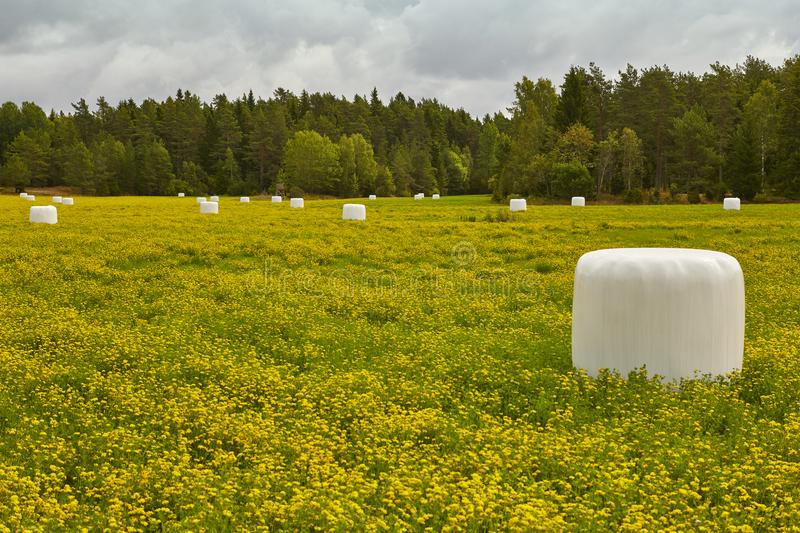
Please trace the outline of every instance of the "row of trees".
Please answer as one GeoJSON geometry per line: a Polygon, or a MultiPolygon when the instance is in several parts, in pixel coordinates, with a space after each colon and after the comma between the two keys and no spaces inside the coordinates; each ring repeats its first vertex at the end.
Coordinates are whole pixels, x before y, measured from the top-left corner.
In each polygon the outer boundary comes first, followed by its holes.
{"type": "Polygon", "coordinates": [[[515,101],[508,110],[478,119],[432,100],[415,101],[399,93],[385,104],[374,89],[369,97],[355,96],[352,101],[326,93],[294,93],[278,88],[268,100],[254,98],[252,91],[232,101],[220,94],[209,104],[185,90],[163,101],[122,101],[114,108],[101,97],[93,110],[81,99],[70,113],[46,113],[34,103],[5,103],[0,109],[0,181],[13,187],[70,185],[90,194],[252,193],[278,189],[345,196],[373,193],[407,195],[417,192],[454,194],[491,192],[498,198],[514,195],[561,197],[623,192],[642,188],[722,195],[728,191],[748,199],[760,192],[800,198],[800,59],[795,56],[778,68],[750,56],[736,67],[715,64],[702,76],[658,66],[639,70],[629,65],[613,82],[595,65],[570,67],[557,91],[551,80],[524,78],[515,85],[515,101]]]}

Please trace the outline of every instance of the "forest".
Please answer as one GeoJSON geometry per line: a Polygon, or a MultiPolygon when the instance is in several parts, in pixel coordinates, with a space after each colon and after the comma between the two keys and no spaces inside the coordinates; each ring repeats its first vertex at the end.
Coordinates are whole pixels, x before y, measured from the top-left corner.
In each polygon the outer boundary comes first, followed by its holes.
{"type": "Polygon", "coordinates": [[[524,77],[514,85],[515,98],[510,108],[479,118],[431,99],[415,100],[399,92],[384,102],[374,88],[369,96],[337,97],[330,93],[295,93],[278,87],[266,101],[250,92],[232,100],[222,93],[208,103],[186,89],[164,100],[122,101],[113,106],[101,96],[92,110],[84,99],[72,104],[71,112],[46,112],[34,102],[5,102],[0,109],[0,185],[11,188],[67,186],[87,195],[255,194],[263,192],[351,197],[364,195],[459,194],[491,193],[496,199],[518,196],[553,198],[615,196],[629,202],[668,201],[684,193],[689,201],[712,200],[731,194],[746,199],[800,198],[800,55],[777,67],[749,55],[743,63],[732,66],[715,63],[703,74],[676,72],[665,66],[626,69],[609,78],[597,65],[571,66],[557,87],[550,79],[524,77]]]}

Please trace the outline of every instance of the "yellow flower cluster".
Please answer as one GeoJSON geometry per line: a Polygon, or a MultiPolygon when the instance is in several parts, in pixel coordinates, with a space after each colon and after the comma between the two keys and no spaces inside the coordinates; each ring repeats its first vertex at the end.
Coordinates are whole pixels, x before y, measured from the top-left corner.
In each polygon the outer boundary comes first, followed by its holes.
{"type": "Polygon", "coordinates": [[[218,217],[200,216],[191,198],[82,198],[72,208],[60,208],[57,226],[27,224],[28,202],[0,196],[0,530],[517,530],[767,531],[800,527],[800,206],[745,206],[741,212],[724,212],[720,206],[533,207],[506,220],[485,197],[444,198],[436,203],[388,198],[369,203],[367,222],[341,222],[341,201],[308,201],[302,211],[260,200],[245,205],[223,197],[218,217]],[[587,250],[620,246],[671,246],[705,248],[730,253],[742,263],[748,296],[744,370],[724,379],[699,379],[667,386],[640,373],[592,379],[572,368],[570,355],[571,295],[575,262],[587,250]]]}

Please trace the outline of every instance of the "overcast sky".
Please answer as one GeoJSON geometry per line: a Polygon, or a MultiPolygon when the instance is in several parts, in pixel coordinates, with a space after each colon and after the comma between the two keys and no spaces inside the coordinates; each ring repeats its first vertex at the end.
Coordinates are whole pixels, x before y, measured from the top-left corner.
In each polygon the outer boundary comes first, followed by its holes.
{"type": "Polygon", "coordinates": [[[733,65],[751,54],[777,64],[800,51],[800,8],[796,0],[747,1],[737,0],[594,0],[523,1],[519,0],[334,0],[265,1],[141,0],[0,0],[0,101],[33,100],[46,109],[69,110],[69,104],[84,96],[92,105],[101,94],[114,105],[121,99],[163,98],[184,87],[208,100],[221,91],[236,96],[250,89],[267,98],[277,86],[293,90],[328,91],[338,95],[367,94],[376,85],[385,102],[398,91],[414,98],[430,97],[478,115],[506,108],[513,98],[513,83],[523,77],[550,77],[558,86],[569,65],[595,62],[612,77],[629,62],[638,67],[666,63],[675,70],[702,72],[715,60],[733,65]]]}

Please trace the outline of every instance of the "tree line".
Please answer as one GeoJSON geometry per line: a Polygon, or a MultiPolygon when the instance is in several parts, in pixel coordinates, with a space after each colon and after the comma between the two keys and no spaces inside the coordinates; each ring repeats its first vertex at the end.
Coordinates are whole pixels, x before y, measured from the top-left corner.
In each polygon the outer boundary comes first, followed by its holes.
{"type": "Polygon", "coordinates": [[[800,198],[800,56],[791,58],[778,68],[751,56],[733,67],[715,63],[705,74],[674,72],[664,65],[638,69],[630,65],[612,81],[596,64],[569,67],[558,89],[551,80],[524,78],[515,84],[515,100],[510,108],[479,119],[430,99],[416,101],[399,92],[384,103],[376,90],[351,100],[328,93],[293,93],[279,87],[268,99],[256,98],[252,91],[233,100],[222,94],[207,103],[185,89],[164,100],[121,101],[115,107],[99,97],[93,110],[82,98],[69,113],[48,113],[32,102],[7,102],[0,107],[0,184],[16,188],[68,185],[86,194],[249,194],[269,191],[292,194],[312,193],[348,197],[374,193],[384,195],[492,193],[498,199],[514,195],[564,198],[575,195],[621,194],[636,201],[646,189],[655,199],[679,193],[717,198],[729,193],[749,200],[759,194],[800,198]]]}

